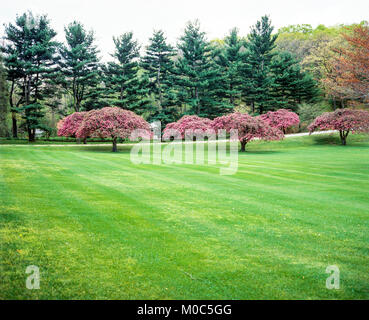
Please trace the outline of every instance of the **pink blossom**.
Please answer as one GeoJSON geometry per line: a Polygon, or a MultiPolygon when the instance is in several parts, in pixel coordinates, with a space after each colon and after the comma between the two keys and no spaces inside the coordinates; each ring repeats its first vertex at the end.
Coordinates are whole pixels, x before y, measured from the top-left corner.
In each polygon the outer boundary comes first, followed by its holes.
{"type": "Polygon", "coordinates": [[[191,138],[192,133],[196,133],[198,135],[204,134],[211,128],[212,122],[209,118],[202,118],[195,115],[185,115],[180,119],[176,122],[171,123],[167,124],[167,125],[163,133],[163,139],[168,139],[172,136],[180,135],[182,139],[186,138],[191,138]]]}
{"type": "Polygon", "coordinates": [[[79,138],[93,137],[112,138],[113,140],[113,151],[116,151],[116,142],[118,137],[125,139],[133,135],[136,139],[138,134],[143,138],[150,138],[151,136],[150,126],[143,118],[130,111],[115,107],[107,107],[97,110],[92,110],[87,113],[81,125],[75,134],[79,138]]]}
{"type": "Polygon", "coordinates": [[[290,110],[284,109],[280,109],[276,111],[270,111],[265,114],[263,114],[259,117],[264,121],[267,122],[271,127],[276,128],[281,130],[285,133],[286,129],[288,128],[299,124],[300,120],[298,115],[290,110]]]}
{"type": "Polygon", "coordinates": [[[239,113],[238,112],[227,115],[219,117],[213,120],[213,128],[217,131],[221,129],[226,130],[229,134],[232,129],[236,129],[238,132],[238,137],[241,144],[241,151],[245,151],[245,147],[248,142],[255,138],[266,140],[279,140],[283,138],[283,132],[276,128],[272,127],[258,117],[253,117],[247,114],[239,113]]]}
{"type": "Polygon", "coordinates": [[[74,113],[64,118],[58,122],[57,126],[58,132],[57,131],[58,136],[72,137],[76,137],[76,133],[80,126],[87,112],[74,112],[74,113]]]}
{"type": "Polygon", "coordinates": [[[369,133],[369,112],[364,110],[338,109],[333,112],[327,112],[317,117],[308,127],[310,134],[317,129],[324,130],[337,130],[339,131],[342,144],[345,145],[347,136],[350,132],[355,133],[369,133]]]}

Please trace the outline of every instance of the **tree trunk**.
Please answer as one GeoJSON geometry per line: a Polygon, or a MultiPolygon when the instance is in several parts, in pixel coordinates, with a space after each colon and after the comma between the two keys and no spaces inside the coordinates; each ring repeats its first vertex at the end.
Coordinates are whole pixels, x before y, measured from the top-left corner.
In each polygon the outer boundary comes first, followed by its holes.
{"type": "Polygon", "coordinates": [[[347,137],[349,133],[349,131],[343,132],[345,131],[341,130],[339,131],[342,145],[344,146],[346,145],[347,137]]]}
{"type": "Polygon", "coordinates": [[[255,113],[255,105],[253,100],[251,104],[252,109],[252,113],[255,113]]]}
{"type": "Polygon", "coordinates": [[[240,141],[241,145],[241,149],[240,150],[241,152],[245,152],[246,150],[245,149],[247,142],[245,141],[240,141]]]}
{"type": "Polygon", "coordinates": [[[113,145],[112,152],[117,152],[117,139],[115,136],[113,139],[113,145]]]}
{"type": "Polygon", "coordinates": [[[333,107],[335,111],[337,108],[336,101],[334,97],[333,98],[333,107]]]}
{"type": "Polygon", "coordinates": [[[34,142],[35,140],[35,129],[28,129],[29,142],[34,142]]]}
{"type": "Polygon", "coordinates": [[[230,99],[230,103],[233,107],[234,101],[234,97],[232,91],[233,93],[233,86],[234,85],[230,84],[230,92],[231,90],[230,99]]]}
{"type": "Polygon", "coordinates": [[[161,69],[159,64],[159,66],[157,74],[157,83],[159,94],[159,104],[158,109],[161,110],[162,110],[163,99],[161,90],[160,75],[161,69]]]}
{"type": "Polygon", "coordinates": [[[83,140],[83,144],[87,144],[87,138],[84,138],[83,140]]]}
{"type": "Polygon", "coordinates": [[[12,132],[13,138],[18,138],[17,131],[17,124],[16,113],[14,112],[12,112],[12,132]]]}

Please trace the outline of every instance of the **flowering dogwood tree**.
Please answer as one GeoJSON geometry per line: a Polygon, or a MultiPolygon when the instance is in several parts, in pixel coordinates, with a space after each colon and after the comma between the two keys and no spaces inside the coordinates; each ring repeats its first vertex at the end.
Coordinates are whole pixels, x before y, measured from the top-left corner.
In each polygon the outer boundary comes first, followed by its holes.
{"type": "Polygon", "coordinates": [[[224,129],[229,132],[233,129],[238,130],[238,138],[241,144],[241,152],[245,151],[246,144],[253,139],[257,138],[265,140],[279,140],[283,138],[283,132],[276,128],[271,127],[269,124],[262,120],[258,117],[253,117],[247,114],[239,113],[233,113],[228,115],[222,116],[214,119],[212,125],[215,130],[224,129]]]}
{"type": "Polygon", "coordinates": [[[95,137],[112,138],[113,146],[112,152],[117,152],[117,139],[122,138],[124,139],[130,137],[133,132],[139,132],[140,137],[148,138],[151,136],[149,124],[141,117],[130,111],[115,107],[106,107],[99,110],[92,110],[87,113],[81,125],[77,131],[76,136],[79,138],[84,138],[88,136],[95,137]]]}
{"type": "Polygon", "coordinates": [[[342,145],[346,145],[346,141],[347,137],[350,132],[354,133],[359,132],[365,133],[369,133],[369,112],[364,110],[338,109],[333,112],[327,112],[316,118],[312,124],[308,127],[310,134],[317,129],[326,130],[338,130],[340,134],[342,145]]]}
{"type": "Polygon", "coordinates": [[[289,110],[285,109],[280,109],[276,111],[270,111],[265,114],[263,114],[259,117],[264,121],[267,122],[271,127],[279,129],[283,131],[283,133],[286,133],[286,129],[299,124],[300,120],[298,115],[295,113],[289,110]]]}
{"type": "MultiPolygon", "coordinates": [[[[82,123],[83,120],[87,112],[74,112],[74,113],[64,118],[58,122],[57,127],[58,131],[57,132],[58,136],[72,137],[76,137],[76,133],[82,123]]],[[[84,143],[86,143],[86,139],[84,139],[84,143]]]]}
{"type": "Polygon", "coordinates": [[[177,121],[178,122],[169,123],[164,130],[163,135],[163,139],[168,139],[172,136],[179,135],[182,139],[186,138],[186,132],[187,134],[187,138],[192,138],[195,136],[192,134],[204,134],[211,128],[212,122],[209,118],[202,118],[195,115],[186,115],[177,121]]]}

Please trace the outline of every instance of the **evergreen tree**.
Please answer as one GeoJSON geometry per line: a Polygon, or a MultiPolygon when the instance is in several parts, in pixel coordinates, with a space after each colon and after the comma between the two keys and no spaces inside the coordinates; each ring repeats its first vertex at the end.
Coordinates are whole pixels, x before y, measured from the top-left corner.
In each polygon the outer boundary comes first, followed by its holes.
{"type": "Polygon", "coordinates": [[[54,39],[56,32],[50,27],[50,23],[46,16],[35,16],[30,12],[17,17],[14,25],[10,24],[5,27],[5,34],[6,44],[2,49],[5,54],[5,65],[8,70],[8,76],[11,81],[10,98],[11,106],[13,112],[20,112],[25,121],[25,126],[28,133],[29,141],[34,141],[35,137],[35,129],[44,127],[40,121],[44,114],[42,104],[44,100],[44,93],[43,84],[54,74],[56,69],[55,64],[57,60],[56,55],[58,44],[54,39]],[[17,93],[19,98],[14,106],[13,99],[17,93]]]}
{"type": "Polygon", "coordinates": [[[65,88],[73,97],[73,107],[76,112],[81,110],[85,101],[89,94],[91,95],[94,89],[99,83],[99,60],[97,47],[94,45],[95,37],[93,31],[87,32],[81,23],[74,21],[65,28],[65,36],[67,45],[62,46],[60,51],[61,57],[60,64],[62,76],[63,76],[62,83],[65,88]]]}
{"type": "Polygon", "coordinates": [[[141,65],[148,75],[149,81],[149,94],[154,99],[156,107],[154,113],[151,118],[154,120],[159,120],[166,123],[175,121],[176,109],[175,110],[176,96],[175,92],[173,89],[174,80],[173,73],[173,66],[174,68],[173,57],[175,54],[174,49],[171,45],[167,44],[163,31],[159,30],[160,31],[154,31],[153,35],[150,39],[150,43],[147,47],[145,56],[141,59],[141,65]]]}
{"type": "Polygon", "coordinates": [[[133,111],[138,114],[142,114],[149,109],[149,100],[147,96],[148,90],[148,78],[144,75],[140,75],[140,71],[138,62],[139,58],[139,51],[140,47],[136,40],[133,40],[133,32],[128,32],[118,37],[113,39],[115,46],[115,52],[111,55],[116,61],[110,62],[103,67],[105,90],[105,96],[109,104],[121,107],[125,109],[133,111]]]}
{"type": "Polygon", "coordinates": [[[240,75],[240,69],[242,65],[242,54],[245,49],[243,41],[239,38],[238,34],[238,30],[235,28],[230,31],[229,35],[225,39],[223,45],[214,49],[213,55],[216,62],[220,67],[223,77],[223,97],[229,105],[233,107],[236,106],[240,99],[241,91],[242,78],[240,75]]]}
{"type": "MultiPolygon", "coordinates": [[[[219,67],[212,60],[210,54],[210,46],[205,37],[205,33],[200,30],[199,21],[187,23],[184,35],[180,38],[180,42],[178,43],[179,55],[175,70],[176,76],[176,83],[178,90],[178,102],[191,108],[190,112],[194,113],[200,116],[212,118],[220,115],[226,111],[226,106],[221,100],[223,83],[219,67]]],[[[185,108],[184,112],[189,112],[185,108]]]]}
{"type": "Polygon", "coordinates": [[[0,137],[4,137],[8,136],[7,116],[9,111],[8,104],[8,93],[7,80],[5,68],[4,68],[1,55],[0,56],[0,137]]]}
{"type": "Polygon", "coordinates": [[[244,61],[245,65],[241,69],[242,71],[241,76],[246,77],[245,81],[247,85],[243,85],[243,94],[246,100],[250,102],[254,113],[256,107],[259,113],[262,113],[271,107],[270,87],[272,80],[270,76],[270,67],[271,61],[274,55],[273,51],[277,37],[277,35],[272,35],[273,29],[271,22],[268,16],[264,16],[251,29],[251,33],[249,34],[247,46],[247,54],[244,55],[244,61]]]}
{"type": "Polygon", "coordinates": [[[282,108],[288,108],[293,110],[297,110],[297,105],[303,102],[315,102],[319,93],[317,84],[313,78],[307,73],[302,71],[298,61],[294,58],[292,54],[288,52],[282,52],[275,55],[272,60],[270,70],[272,74],[271,92],[270,90],[272,105],[275,110],[282,108]]]}

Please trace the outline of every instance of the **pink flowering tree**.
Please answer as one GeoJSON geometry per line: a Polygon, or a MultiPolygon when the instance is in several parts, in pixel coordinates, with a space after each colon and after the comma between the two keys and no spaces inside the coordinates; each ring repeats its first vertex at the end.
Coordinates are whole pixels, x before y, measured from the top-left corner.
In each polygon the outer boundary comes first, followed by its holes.
{"type": "Polygon", "coordinates": [[[172,136],[179,136],[183,139],[187,137],[188,138],[194,138],[194,134],[199,135],[203,135],[207,133],[210,128],[211,130],[212,122],[209,118],[202,118],[195,115],[186,115],[177,121],[178,122],[169,123],[164,130],[163,135],[163,140],[168,140],[172,136]]]}
{"type": "Polygon", "coordinates": [[[284,109],[280,109],[276,111],[270,111],[265,114],[263,114],[259,117],[264,121],[267,122],[271,127],[279,129],[283,131],[283,133],[286,133],[286,129],[299,124],[300,122],[299,116],[295,113],[290,110],[284,109]]]}
{"type": "MultiPolygon", "coordinates": [[[[57,132],[58,136],[71,137],[76,137],[76,133],[82,123],[83,120],[87,112],[74,112],[73,114],[69,115],[58,122],[57,127],[58,131],[57,132]]],[[[85,144],[87,136],[84,140],[85,144]]]]}
{"type": "Polygon", "coordinates": [[[232,129],[236,129],[238,132],[238,138],[241,144],[241,152],[245,151],[246,144],[253,139],[257,138],[265,140],[279,140],[283,138],[283,132],[276,128],[271,127],[265,122],[258,117],[253,117],[247,114],[239,113],[233,113],[228,115],[227,115],[216,118],[213,121],[213,127],[217,132],[220,128],[226,130],[226,132],[230,132],[232,129]]]}
{"type": "Polygon", "coordinates": [[[324,130],[335,130],[339,131],[341,141],[342,145],[346,145],[346,141],[347,137],[350,132],[355,133],[369,133],[369,112],[364,110],[338,109],[333,112],[327,112],[316,118],[308,127],[310,134],[317,129],[324,130]]]}
{"type": "Polygon", "coordinates": [[[81,125],[77,131],[76,136],[79,138],[84,138],[88,136],[106,138],[111,138],[113,143],[112,151],[117,153],[117,139],[121,138],[125,139],[133,136],[136,132],[136,139],[138,134],[139,135],[144,138],[148,138],[151,136],[149,124],[141,117],[130,111],[115,107],[107,107],[97,110],[92,110],[87,113],[81,125]]]}

